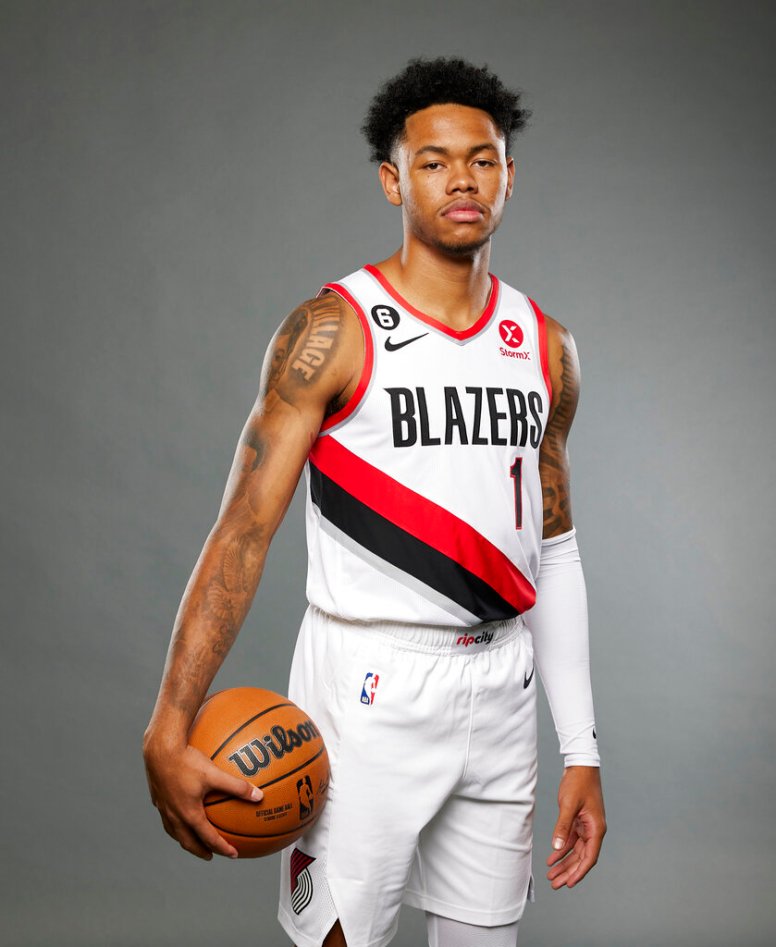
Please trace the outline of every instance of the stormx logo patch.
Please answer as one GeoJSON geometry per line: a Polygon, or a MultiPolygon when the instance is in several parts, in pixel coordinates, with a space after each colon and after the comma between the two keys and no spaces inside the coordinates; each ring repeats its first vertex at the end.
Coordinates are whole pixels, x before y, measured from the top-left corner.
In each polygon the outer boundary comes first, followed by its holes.
{"type": "Polygon", "coordinates": [[[362,704],[370,705],[374,703],[375,694],[379,681],[379,675],[372,672],[367,672],[362,688],[360,700],[362,704]]]}
{"type": "Polygon", "coordinates": [[[473,644],[489,644],[493,639],[493,632],[484,632],[476,636],[469,634],[459,636],[456,641],[456,645],[467,647],[473,644]]]}
{"type": "Polygon", "coordinates": [[[524,334],[522,329],[517,323],[512,320],[503,320],[499,326],[499,333],[502,340],[509,348],[499,347],[499,351],[502,356],[526,360],[530,360],[530,353],[527,351],[518,351],[524,340],[524,334]]]}

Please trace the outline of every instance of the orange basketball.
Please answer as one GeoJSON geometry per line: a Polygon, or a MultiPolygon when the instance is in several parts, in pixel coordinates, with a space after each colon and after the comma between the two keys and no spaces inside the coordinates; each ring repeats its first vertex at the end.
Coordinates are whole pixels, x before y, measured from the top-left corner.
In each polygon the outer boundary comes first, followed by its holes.
{"type": "Polygon", "coordinates": [[[278,851],[297,839],[315,823],[326,800],[329,782],[329,760],[322,736],[309,716],[288,698],[268,690],[251,687],[238,687],[214,693],[205,700],[190,730],[189,743],[206,755],[225,772],[245,779],[264,790],[263,801],[255,803],[214,791],[205,795],[204,804],[208,818],[222,836],[234,846],[242,858],[264,856],[278,851]]]}

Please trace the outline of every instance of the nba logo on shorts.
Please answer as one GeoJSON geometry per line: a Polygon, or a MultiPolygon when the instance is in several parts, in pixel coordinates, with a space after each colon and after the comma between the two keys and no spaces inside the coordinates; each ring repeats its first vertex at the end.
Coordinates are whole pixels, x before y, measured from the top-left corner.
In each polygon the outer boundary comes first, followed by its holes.
{"type": "Polygon", "coordinates": [[[362,704],[371,705],[374,701],[375,693],[379,680],[379,675],[368,672],[363,683],[361,698],[360,699],[362,704]]]}

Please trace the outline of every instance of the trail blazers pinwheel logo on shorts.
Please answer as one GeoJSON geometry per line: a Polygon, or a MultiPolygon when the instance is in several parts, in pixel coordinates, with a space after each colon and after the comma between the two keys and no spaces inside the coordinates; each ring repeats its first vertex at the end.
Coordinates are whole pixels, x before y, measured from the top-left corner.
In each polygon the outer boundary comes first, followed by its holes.
{"type": "Polygon", "coordinates": [[[316,859],[295,847],[290,856],[290,887],[292,908],[296,914],[300,914],[310,903],[313,893],[313,883],[308,867],[316,859]]]}

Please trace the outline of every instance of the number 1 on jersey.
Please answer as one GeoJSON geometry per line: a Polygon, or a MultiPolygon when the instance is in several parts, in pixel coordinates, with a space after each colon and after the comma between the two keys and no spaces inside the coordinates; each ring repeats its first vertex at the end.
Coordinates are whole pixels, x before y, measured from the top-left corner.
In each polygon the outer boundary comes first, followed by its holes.
{"type": "Polygon", "coordinates": [[[522,457],[516,457],[510,469],[510,475],[514,482],[515,523],[515,528],[518,530],[522,529],[522,492],[521,475],[522,457]]]}

